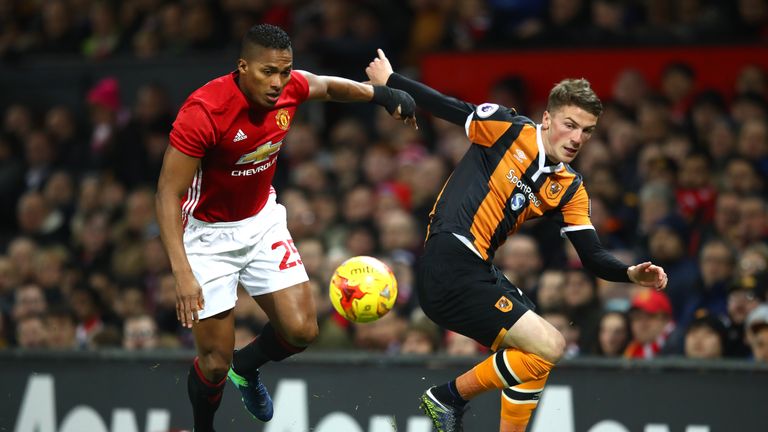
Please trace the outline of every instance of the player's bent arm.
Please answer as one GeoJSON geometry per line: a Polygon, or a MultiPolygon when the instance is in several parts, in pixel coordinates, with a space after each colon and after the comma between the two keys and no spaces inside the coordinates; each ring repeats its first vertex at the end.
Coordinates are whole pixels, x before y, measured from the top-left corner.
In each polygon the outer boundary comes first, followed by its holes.
{"type": "Polygon", "coordinates": [[[447,96],[432,88],[422,83],[410,79],[396,73],[392,73],[387,80],[387,86],[405,91],[413,97],[418,106],[438,117],[463,127],[467,121],[467,117],[473,113],[476,108],[476,105],[451,97],[447,96]]]}
{"type": "Polygon", "coordinates": [[[181,209],[181,199],[185,194],[194,177],[200,163],[199,159],[186,155],[174,147],[169,145],[165,153],[157,188],[156,201],[157,217],[162,241],[169,256],[173,272],[178,278],[192,275],[192,271],[183,246],[183,233],[181,209]]]}
{"type": "Polygon", "coordinates": [[[603,247],[595,230],[591,228],[586,228],[581,230],[567,231],[566,234],[576,250],[581,261],[584,267],[598,277],[607,280],[617,282],[631,282],[627,272],[629,266],[621,262],[612,255],[603,247]]]}

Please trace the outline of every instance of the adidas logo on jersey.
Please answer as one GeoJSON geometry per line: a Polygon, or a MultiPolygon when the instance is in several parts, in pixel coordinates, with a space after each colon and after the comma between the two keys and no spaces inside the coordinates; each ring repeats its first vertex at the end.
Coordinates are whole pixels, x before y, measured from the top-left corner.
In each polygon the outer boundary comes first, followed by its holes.
{"type": "Polygon", "coordinates": [[[233,140],[233,142],[238,142],[243,140],[247,138],[247,135],[240,129],[239,128],[233,140]]]}

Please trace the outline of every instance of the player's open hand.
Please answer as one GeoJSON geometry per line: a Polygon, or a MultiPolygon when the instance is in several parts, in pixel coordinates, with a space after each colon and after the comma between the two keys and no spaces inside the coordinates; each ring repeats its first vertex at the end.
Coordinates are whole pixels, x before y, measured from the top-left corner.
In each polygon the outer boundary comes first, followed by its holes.
{"type": "Polygon", "coordinates": [[[650,262],[645,262],[640,264],[628,267],[627,274],[631,281],[641,286],[654,288],[658,290],[666,289],[668,278],[663,268],[659,266],[655,265],[650,262]]]}
{"type": "Polygon", "coordinates": [[[377,50],[378,57],[371,61],[365,71],[372,85],[386,85],[387,82],[390,76],[393,72],[392,66],[381,48],[377,50]]]}
{"type": "Polygon", "coordinates": [[[176,308],[177,318],[181,323],[183,327],[192,328],[193,324],[199,322],[198,312],[204,308],[204,299],[202,289],[193,274],[183,277],[177,277],[176,292],[176,308]]]}

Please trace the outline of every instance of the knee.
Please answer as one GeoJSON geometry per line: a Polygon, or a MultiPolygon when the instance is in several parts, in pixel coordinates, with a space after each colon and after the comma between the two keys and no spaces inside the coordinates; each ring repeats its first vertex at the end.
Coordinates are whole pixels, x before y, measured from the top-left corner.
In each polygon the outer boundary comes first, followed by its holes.
{"type": "Polygon", "coordinates": [[[315,341],[318,336],[319,332],[317,321],[314,319],[307,319],[297,323],[287,329],[286,333],[284,336],[289,344],[299,347],[305,347],[310,345],[315,341]]]}
{"type": "Polygon", "coordinates": [[[540,355],[543,359],[554,364],[560,361],[564,355],[566,346],[566,340],[560,332],[555,330],[556,331],[550,333],[543,344],[540,355]]]}
{"type": "Polygon", "coordinates": [[[214,382],[217,382],[226,377],[232,361],[232,351],[226,352],[209,351],[211,352],[201,353],[198,357],[198,365],[205,376],[210,380],[214,382]]]}

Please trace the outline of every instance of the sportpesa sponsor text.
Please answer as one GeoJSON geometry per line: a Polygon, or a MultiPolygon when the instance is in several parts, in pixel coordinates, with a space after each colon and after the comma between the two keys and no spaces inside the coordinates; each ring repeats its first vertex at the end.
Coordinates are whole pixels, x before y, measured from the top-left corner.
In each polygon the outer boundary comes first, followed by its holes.
{"type": "Polygon", "coordinates": [[[510,169],[507,174],[506,178],[509,182],[513,184],[524,193],[527,197],[536,207],[540,207],[541,203],[537,196],[533,192],[531,187],[516,175],[515,169],[510,169]]]}

